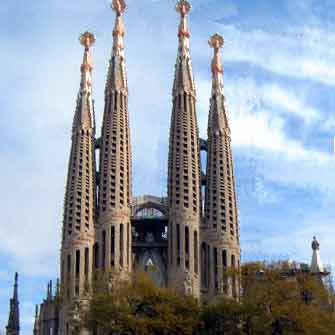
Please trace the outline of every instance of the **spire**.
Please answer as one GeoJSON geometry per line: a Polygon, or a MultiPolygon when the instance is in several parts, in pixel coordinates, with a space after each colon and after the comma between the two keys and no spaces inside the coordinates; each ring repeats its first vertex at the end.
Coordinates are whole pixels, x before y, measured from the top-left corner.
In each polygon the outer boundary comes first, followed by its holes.
{"type": "Polygon", "coordinates": [[[126,8],[126,4],[124,0],[113,0],[112,4],[111,5],[112,9],[116,12],[116,16],[115,25],[113,32],[113,55],[117,56],[121,56],[124,57],[124,39],[125,31],[123,19],[123,14],[126,8]]]}
{"type": "Polygon", "coordinates": [[[126,8],[126,4],[124,0],[113,0],[111,5],[112,9],[116,12],[115,24],[113,32],[113,44],[112,55],[111,59],[109,63],[109,67],[107,79],[106,92],[108,94],[112,94],[113,91],[120,92],[127,96],[128,92],[127,81],[125,63],[124,44],[124,40],[125,30],[123,19],[123,14],[126,8]]]}
{"type": "Polygon", "coordinates": [[[224,130],[229,131],[229,125],[226,106],[225,105],[224,89],[223,76],[224,71],[223,66],[221,60],[220,50],[224,44],[224,40],[222,36],[218,34],[214,34],[209,40],[209,45],[214,49],[214,53],[213,58],[211,63],[212,81],[212,95],[210,112],[209,117],[209,123],[208,125],[211,130],[212,131],[218,134],[218,132],[223,132],[224,130]]]}
{"type": "Polygon", "coordinates": [[[18,274],[16,271],[15,275],[14,284],[14,288],[13,299],[17,301],[18,299],[18,274]]]}
{"type": "Polygon", "coordinates": [[[14,286],[13,293],[13,297],[10,301],[10,310],[8,324],[6,328],[6,334],[9,335],[18,335],[20,330],[19,319],[19,311],[18,290],[18,273],[15,273],[14,286]]]}
{"type": "Polygon", "coordinates": [[[47,296],[47,300],[52,300],[52,281],[51,279],[48,283],[47,296]]]}
{"type": "Polygon", "coordinates": [[[180,21],[178,33],[179,43],[179,54],[185,56],[190,56],[189,51],[190,49],[189,44],[190,34],[188,26],[187,17],[187,16],[191,9],[191,6],[189,2],[184,0],[179,0],[176,6],[176,11],[180,13],[180,21]]]}
{"type": "Polygon", "coordinates": [[[168,287],[174,289],[183,294],[192,295],[199,297],[200,293],[199,258],[199,234],[201,213],[200,158],[199,134],[196,111],[196,95],[190,54],[189,41],[190,34],[187,22],[187,15],[192,7],[187,0],[179,0],[175,8],[180,14],[180,22],[178,32],[179,44],[176,63],[173,90],[173,102],[170,129],[168,168],[169,229],[170,233],[169,238],[169,250],[168,287]],[[184,243],[180,241],[189,241],[184,243]]]}
{"type": "Polygon", "coordinates": [[[59,297],[60,293],[60,283],[59,278],[57,278],[56,285],[56,289],[55,296],[58,297],[59,297]]]}
{"type": "Polygon", "coordinates": [[[176,6],[176,10],[180,13],[180,22],[178,30],[178,34],[179,42],[178,50],[177,59],[175,67],[175,78],[173,90],[173,96],[176,96],[181,93],[185,92],[195,97],[195,88],[190,53],[190,32],[188,27],[187,16],[191,9],[191,6],[189,2],[185,0],[179,0],[176,6]]]}
{"type": "Polygon", "coordinates": [[[33,331],[33,335],[38,335],[39,333],[39,310],[38,305],[36,305],[35,310],[35,318],[33,331]]]}
{"type": "MultiPolygon", "coordinates": [[[[77,98],[77,103],[73,123],[71,148],[69,160],[64,205],[61,258],[62,288],[65,294],[62,294],[66,303],[72,299],[75,294],[79,296],[82,291],[85,275],[91,277],[91,266],[92,260],[89,256],[88,263],[89,272],[85,274],[81,271],[79,278],[75,277],[71,271],[67,272],[67,268],[71,270],[71,265],[63,266],[63,264],[74,264],[76,258],[72,255],[78,255],[79,260],[84,257],[86,248],[93,249],[95,231],[94,226],[96,195],[96,169],[94,149],[94,138],[95,132],[93,119],[92,78],[92,71],[93,67],[90,49],[95,42],[95,38],[93,34],[89,32],[85,32],[80,36],[79,40],[84,49],[82,63],[80,67],[81,74],[80,89],[77,98]],[[62,280],[65,278],[70,278],[67,280],[62,280]]],[[[52,286],[51,280],[47,287],[46,301],[50,301],[53,299],[52,286]]]]}
{"type": "Polygon", "coordinates": [[[311,272],[313,274],[320,274],[324,273],[324,270],[320,255],[320,250],[319,252],[320,246],[320,245],[315,236],[313,238],[312,244],[313,255],[312,253],[311,272]]]}
{"type": "Polygon", "coordinates": [[[224,45],[224,41],[223,37],[218,34],[214,34],[209,40],[209,44],[214,50],[214,54],[211,65],[212,77],[212,95],[221,94],[223,95],[224,84],[223,81],[223,74],[224,72],[221,60],[220,50],[223,46],[224,45]]]}
{"type": "Polygon", "coordinates": [[[92,33],[86,32],[81,35],[79,39],[80,43],[84,48],[83,61],[81,65],[81,78],[80,89],[77,100],[77,105],[73,125],[73,131],[76,131],[77,127],[91,128],[93,119],[92,118],[93,111],[92,98],[92,74],[93,64],[91,55],[90,48],[96,41],[95,37],[92,33]]]}
{"type": "MultiPolygon", "coordinates": [[[[221,62],[220,51],[224,43],[222,36],[215,34],[209,40],[209,44],[214,50],[214,55],[211,63],[212,81],[212,92],[210,100],[210,107],[208,119],[208,138],[207,145],[208,149],[206,175],[205,210],[205,231],[203,235],[203,241],[219,255],[223,256],[218,258],[218,264],[219,268],[229,266],[239,269],[240,257],[239,226],[236,190],[234,176],[234,172],[230,132],[224,93],[223,74],[223,66],[221,62]]],[[[214,266],[206,273],[204,282],[208,292],[209,300],[218,294],[222,294],[234,297],[238,297],[239,293],[237,282],[233,280],[227,286],[225,275],[215,270],[214,266]]]]}
{"type": "Polygon", "coordinates": [[[123,14],[126,8],[125,0],[113,0],[112,9],[117,13],[113,33],[113,48],[109,65],[105,93],[105,103],[102,127],[100,157],[100,168],[98,210],[98,222],[96,235],[98,239],[97,243],[101,246],[102,250],[107,246],[115,246],[108,252],[102,252],[100,257],[99,264],[105,271],[113,271],[112,280],[126,276],[131,270],[132,265],[131,258],[131,225],[130,220],[131,186],[131,149],[128,104],[128,92],[126,68],[125,62],[124,41],[125,29],[123,19],[123,14]]]}

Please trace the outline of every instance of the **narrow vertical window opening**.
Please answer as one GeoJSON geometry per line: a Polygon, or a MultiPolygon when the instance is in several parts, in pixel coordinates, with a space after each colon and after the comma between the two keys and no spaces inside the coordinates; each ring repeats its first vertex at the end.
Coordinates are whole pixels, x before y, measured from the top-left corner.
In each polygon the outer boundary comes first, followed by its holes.
{"type": "Polygon", "coordinates": [[[180,265],[180,226],[178,223],[176,226],[177,232],[176,230],[177,240],[177,265],[180,265]]]}
{"type": "Polygon", "coordinates": [[[123,266],[124,250],[124,226],[122,223],[120,226],[120,264],[122,268],[123,266]]]}
{"type": "Polygon", "coordinates": [[[85,264],[84,268],[86,278],[87,277],[89,272],[89,248],[85,248],[85,258],[84,260],[85,264]]]}
{"type": "Polygon", "coordinates": [[[199,263],[198,256],[198,234],[196,230],[194,233],[194,242],[193,240],[194,246],[194,270],[197,275],[198,273],[198,261],[199,263]]]}
{"type": "Polygon", "coordinates": [[[105,229],[102,233],[102,267],[105,268],[106,254],[106,233],[105,229]]]}
{"type": "Polygon", "coordinates": [[[115,226],[112,226],[111,229],[111,266],[114,266],[115,264],[115,226]]]}

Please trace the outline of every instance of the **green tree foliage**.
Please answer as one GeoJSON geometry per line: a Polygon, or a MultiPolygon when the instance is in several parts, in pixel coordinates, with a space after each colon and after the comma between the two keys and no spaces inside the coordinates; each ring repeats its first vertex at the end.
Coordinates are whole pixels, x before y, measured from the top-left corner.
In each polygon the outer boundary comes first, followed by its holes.
{"type": "Polygon", "coordinates": [[[84,313],[84,327],[94,332],[98,328],[100,333],[106,335],[116,334],[125,335],[181,335],[179,334],[193,335],[200,321],[200,311],[198,301],[191,297],[182,297],[166,289],[159,289],[144,275],[135,274],[130,281],[115,283],[112,290],[97,290],[93,293],[88,311],[84,313]]]}
{"type": "MultiPolygon", "coordinates": [[[[303,272],[295,272],[285,267],[280,270],[259,263],[245,265],[242,270],[241,277],[243,292],[240,301],[227,298],[223,298],[213,303],[200,306],[194,298],[180,296],[169,290],[156,288],[152,282],[144,275],[134,275],[130,281],[115,283],[111,291],[102,285],[106,280],[98,280],[89,304],[83,316],[84,327],[92,331],[99,329],[99,334],[106,335],[235,335],[331,335],[335,334],[335,314],[331,306],[330,294],[321,283],[320,279],[303,272]]],[[[237,276],[229,271],[228,276],[237,276]]]]}
{"type": "Polygon", "coordinates": [[[294,273],[290,270],[284,268],[279,270],[259,264],[249,264],[243,267],[242,274],[243,296],[240,302],[235,302],[224,299],[204,309],[202,316],[204,323],[201,335],[233,335],[238,334],[257,335],[330,335],[335,333],[335,316],[329,307],[329,295],[319,279],[307,273],[299,272],[294,273]]]}

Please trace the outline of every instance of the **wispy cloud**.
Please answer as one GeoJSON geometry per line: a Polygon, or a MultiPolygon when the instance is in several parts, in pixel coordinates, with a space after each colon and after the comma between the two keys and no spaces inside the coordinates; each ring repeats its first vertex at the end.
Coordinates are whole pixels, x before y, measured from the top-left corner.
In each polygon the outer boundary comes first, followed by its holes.
{"type": "Polygon", "coordinates": [[[304,27],[288,29],[280,33],[270,32],[259,30],[242,31],[233,25],[218,25],[218,29],[223,31],[226,41],[225,57],[226,61],[252,63],[276,74],[299,79],[306,79],[319,82],[326,85],[335,85],[335,51],[328,46],[335,45],[335,34],[329,31],[320,29],[304,27]]]}
{"type": "MultiPolygon", "coordinates": [[[[2,190],[0,236],[6,236],[0,245],[0,255],[7,259],[1,262],[2,269],[17,269],[35,280],[57,275],[64,190],[74,105],[79,83],[79,66],[83,52],[76,39],[83,30],[91,29],[97,34],[97,42],[94,48],[94,92],[98,130],[99,135],[104,101],[103,96],[108,58],[111,50],[113,15],[107,8],[107,1],[93,3],[89,1],[35,1],[25,7],[13,0],[0,8],[2,30],[8,33],[3,39],[0,51],[6,61],[2,71],[0,104],[3,112],[0,122],[1,137],[0,150],[0,162],[3,169],[0,179],[2,190]]],[[[309,103],[310,95],[318,93],[304,91],[300,83],[307,82],[322,86],[335,86],[335,50],[330,47],[335,41],[335,33],[330,29],[312,26],[306,21],[303,26],[286,25],[284,17],[277,19],[284,24],[282,29],[266,30],[256,24],[248,25],[249,19],[258,9],[257,5],[247,7],[245,1],[193,0],[194,8],[190,22],[192,33],[191,48],[198,95],[198,112],[201,135],[205,138],[210,94],[210,79],[209,66],[211,51],[207,45],[208,35],[214,31],[222,32],[227,42],[223,52],[225,66],[237,69],[236,73],[225,78],[227,101],[231,123],[234,149],[241,160],[255,159],[253,169],[245,173],[245,178],[254,178],[251,191],[256,194],[241,204],[241,209],[256,205],[270,207],[279,202],[285,210],[284,202],[289,201],[298,208],[302,199],[291,194],[287,200],[271,191],[277,185],[293,189],[306,189],[319,195],[322,203],[330,202],[334,194],[333,157],[323,147],[307,145],[302,133],[290,134],[287,129],[293,119],[306,132],[312,129],[316,137],[323,128],[334,129],[331,120],[327,120],[328,109],[323,102],[317,107],[309,103]],[[240,11],[247,8],[249,15],[241,17],[240,11]],[[245,63],[253,70],[246,74],[245,63]]],[[[174,1],[129,0],[126,18],[126,50],[130,95],[130,114],[132,134],[135,194],[150,193],[161,195],[165,193],[169,123],[171,112],[171,91],[176,50],[178,17],[173,9],[174,1]]],[[[331,243],[331,219],[323,217],[317,212],[312,222],[319,222],[317,227],[310,222],[305,234],[296,224],[287,242],[300,245],[289,250],[289,254],[300,259],[309,259],[308,242],[313,234],[320,236],[322,254],[331,259],[334,250],[331,243]]],[[[284,239],[275,232],[262,237],[264,248],[258,252],[272,250],[276,258],[288,253],[284,239]]],[[[24,335],[31,329],[32,299],[28,299],[22,314],[26,323],[24,335]]],[[[256,220],[240,222],[243,227],[251,225],[262,231],[259,218],[264,214],[262,210],[256,220]]],[[[257,238],[248,231],[243,238],[244,254],[248,253],[248,242],[257,238]]],[[[1,309],[0,320],[4,323],[7,316],[1,309]]],[[[322,211],[331,213],[333,206],[329,204],[322,211]]],[[[43,289],[34,288],[37,298],[43,289]]],[[[0,304],[7,311],[7,301],[0,304]]],[[[241,168],[236,164],[237,176],[241,168]]],[[[327,100],[330,96],[322,96],[322,100],[327,100]]],[[[273,227],[279,223],[274,218],[273,227]]],[[[310,213],[310,208],[301,209],[310,213]]]]}

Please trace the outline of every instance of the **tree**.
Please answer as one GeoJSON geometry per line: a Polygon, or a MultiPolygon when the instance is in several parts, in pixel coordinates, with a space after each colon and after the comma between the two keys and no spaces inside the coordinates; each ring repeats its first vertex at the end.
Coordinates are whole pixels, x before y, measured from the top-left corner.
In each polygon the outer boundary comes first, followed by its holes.
{"type": "Polygon", "coordinates": [[[100,290],[94,290],[90,302],[88,310],[83,312],[83,326],[94,333],[97,328],[101,334],[108,335],[116,334],[125,335],[178,335],[182,334],[189,335],[193,335],[198,326],[200,318],[199,319],[200,308],[197,300],[191,297],[183,297],[169,290],[157,288],[155,286],[145,274],[136,274],[128,281],[122,281],[113,284],[113,290],[101,290],[101,284],[98,284],[100,290]]]}
{"type": "Polygon", "coordinates": [[[198,335],[242,335],[244,334],[241,326],[243,321],[243,309],[241,304],[233,300],[225,299],[220,299],[216,304],[205,306],[203,306],[201,317],[201,328],[198,335]]]}
{"type": "MultiPolygon", "coordinates": [[[[321,279],[306,272],[294,270],[283,265],[280,269],[260,263],[254,263],[243,266],[241,273],[243,293],[239,301],[229,298],[218,299],[215,303],[199,305],[198,301],[191,297],[183,297],[170,290],[157,288],[144,274],[136,274],[127,281],[114,282],[112,288],[106,286],[107,281],[104,277],[96,280],[87,308],[83,309],[82,325],[94,334],[98,331],[103,335],[226,335],[333,335],[335,327],[335,314],[330,305],[330,296],[321,279]]],[[[228,268],[227,273],[227,281],[232,276],[240,275],[228,268]]]]}
{"type": "Polygon", "coordinates": [[[329,335],[334,333],[335,325],[335,317],[329,306],[328,300],[329,295],[319,279],[303,272],[293,272],[288,268],[277,269],[258,263],[244,265],[242,272],[243,295],[240,302],[236,302],[227,298],[219,300],[216,304],[204,307],[201,316],[204,325],[199,335],[293,335],[329,335]]]}

